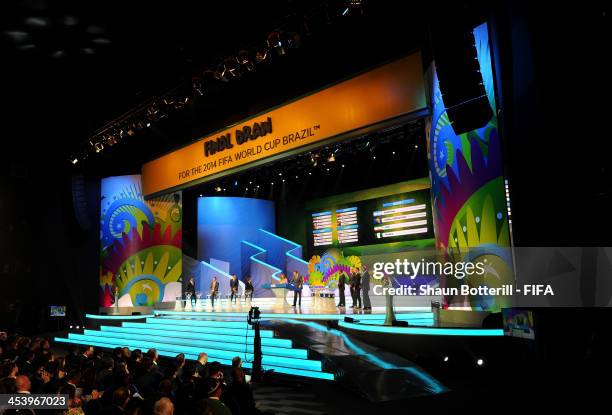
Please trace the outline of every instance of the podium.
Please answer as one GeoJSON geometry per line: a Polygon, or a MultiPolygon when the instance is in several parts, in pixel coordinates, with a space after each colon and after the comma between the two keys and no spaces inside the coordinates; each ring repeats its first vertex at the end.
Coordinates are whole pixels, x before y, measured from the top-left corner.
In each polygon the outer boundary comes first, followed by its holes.
{"type": "Polygon", "coordinates": [[[286,301],[286,296],[288,291],[297,291],[298,289],[296,286],[290,283],[284,283],[280,284],[265,284],[261,287],[272,291],[275,297],[275,302],[273,306],[275,308],[279,308],[286,309],[291,305],[286,301]]]}

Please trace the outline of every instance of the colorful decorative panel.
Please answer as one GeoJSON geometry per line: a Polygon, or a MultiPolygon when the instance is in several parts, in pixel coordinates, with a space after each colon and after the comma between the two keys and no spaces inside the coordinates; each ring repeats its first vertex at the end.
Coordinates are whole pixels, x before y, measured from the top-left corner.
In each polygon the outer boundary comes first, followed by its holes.
{"type": "Polygon", "coordinates": [[[139,175],[104,178],[101,185],[100,250],[100,305],[104,307],[113,307],[116,298],[120,306],[152,306],[157,302],[172,300],[181,295],[182,253],[182,201],[180,192],[170,194],[146,201],[143,199],[141,180],[139,175]]]}
{"type": "MultiPolygon", "coordinates": [[[[463,284],[496,287],[513,282],[508,215],[504,182],[490,49],[487,27],[485,23],[474,30],[478,59],[487,95],[494,115],[487,124],[480,128],[457,136],[452,129],[440,91],[437,77],[434,70],[432,89],[433,114],[428,139],[433,213],[437,247],[451,260],[462,261],[487,261],[488,267],[484,276],[465,281],[449,278],[440,283],[449,286],[463,284]]],[[[445,305],[467,307],[475,309],[497,311],[506,306],[501,298],[491,297],[451,298],[447,296],[445,305]]]]}

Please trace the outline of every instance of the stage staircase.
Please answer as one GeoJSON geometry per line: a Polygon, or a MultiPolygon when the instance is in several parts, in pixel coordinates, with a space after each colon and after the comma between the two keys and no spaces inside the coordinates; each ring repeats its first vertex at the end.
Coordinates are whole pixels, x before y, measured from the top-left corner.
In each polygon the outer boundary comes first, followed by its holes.
{"type": "MultiPolygon", "coordinates": [[[[101,325],[98,330],[85,328],[82,332],[70,332],[66,338],[56,337],[56,342],[112,349],[118,347],[147,350],[154,347],[161,356],[174,357],[180,353],[184,353],[187,359],[195,360],[202,351],[209,355],[209,362],[216,361],[226,365],[231,365],[232,358],[236,356],[242,357],[244,368],[252,368],[254,331],[247,323],[245,317],[219,317],[167,316],[145,317],[141,320],[133,320],[121,321],[120,325],[101,325]]],[[[317,358],[317,354],[305,348],[296,347],[290,339],[278,338],[272,330],[261,329],[261,335],[264,370],[272,370],[281,374],[316,379],[333,380],[335,375],[324,370],[321,360],[317,358]]]]}

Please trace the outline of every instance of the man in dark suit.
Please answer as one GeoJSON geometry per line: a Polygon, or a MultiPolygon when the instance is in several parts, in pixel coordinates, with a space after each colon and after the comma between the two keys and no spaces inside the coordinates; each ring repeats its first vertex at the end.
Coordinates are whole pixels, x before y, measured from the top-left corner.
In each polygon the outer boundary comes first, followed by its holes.
{"type": "Polygon", "coordinates": [[[252,283],[252,279],[251,276],[247,276],[245,280],[245,293],[244,291],[245,297],[245,302],[248,297],[252,300],[253,297],[254,287],[252,283]]]}
{"type": "Polygon", "coordinates": [[[370,276],[367,267],[363,264],[361,271],[361,280],[362,286],[361,286],[363,294],[363,310],[371,310],[371,303],[369,295],[370,285],[370,276]]]}
{"type": "Polygon", "coordinates": [[[294,271],[293,274],[291,281],[291,284],[295,286],[293,307],[297,307],[296,306],[297,303],[300,307],[301,305],[301,296],[302,292],[303,284],[304,281],[302,276],[296,271],[294,271]],[[299,297],[299,301],[298,303],[298,299],[299,297]]]}
{"type": "Polygon", "coordinates": [[[352,301],[352,308],[361,308],[361,298],[360,294],[361,286],[361,276],[359,273],[357,268],[354,268],[350,278],[351,291],[352,301]],[[356,305],[359,304],[359,306],[356,305]]]}
{"type": "Polygon", "coordinates": [[[190,296],[191,302],[191,306],[193,307],[197,300],[196,293],[195,282],[193,277],[192,275],[189,279],[188,283],[185,290],[185,294],[186,296],[190,296]]]}
{"type": "Polygon", "coordinates": [[[346,275],[343,273],[341,273],[338,280],[339,300],[338,307],[345,307],[345,295],[346,275]]]}
{"type": "Polygon", "coordinates": [[[236,275],[234,273],[231,277],[230,282],[230,288],[231,292],[230,297],[230,302],[232,302],[232,300],[235,304],[238,297],[238,294],[239,282],[236,275]]]}
{"type": "Polygon", "coordinates": [[[210,285],[210,293],[211,305],[213,309],[214,307],[214,301],[218,293],[219,285],[219,284],[216,277],[213,277],[213,278],[210,285]]]}

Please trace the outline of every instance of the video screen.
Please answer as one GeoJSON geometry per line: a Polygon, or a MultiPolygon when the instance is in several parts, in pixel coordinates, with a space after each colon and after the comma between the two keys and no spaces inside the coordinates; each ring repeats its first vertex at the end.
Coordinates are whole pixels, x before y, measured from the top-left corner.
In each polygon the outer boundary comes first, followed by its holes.
{"type": "Polygon", "coordinates": [[[507,336],[517,337],[527,339],[535,339],[534,322],[533,312],[529,310],[517,308],[504,308],[502,311],[504,334],[507,336]]]}
{"type": "Polygon", "coordinates": [[[65,317],[66,315],[66,306],[63,306],[54,305],[50,306],[50,316],[53,317],[65,317]]]}
{"type": "Polygon", "coordinates": [[[377,244],[430,238],[434,238],[431,210],[430,194],[429,189],[424,189],[406,193],[402,193],[371,199],[367,199],[354,202],[349,205],[331,206],[310,213],[309,241],[313,250],[330,247],[340,247],[377,244]]]}

